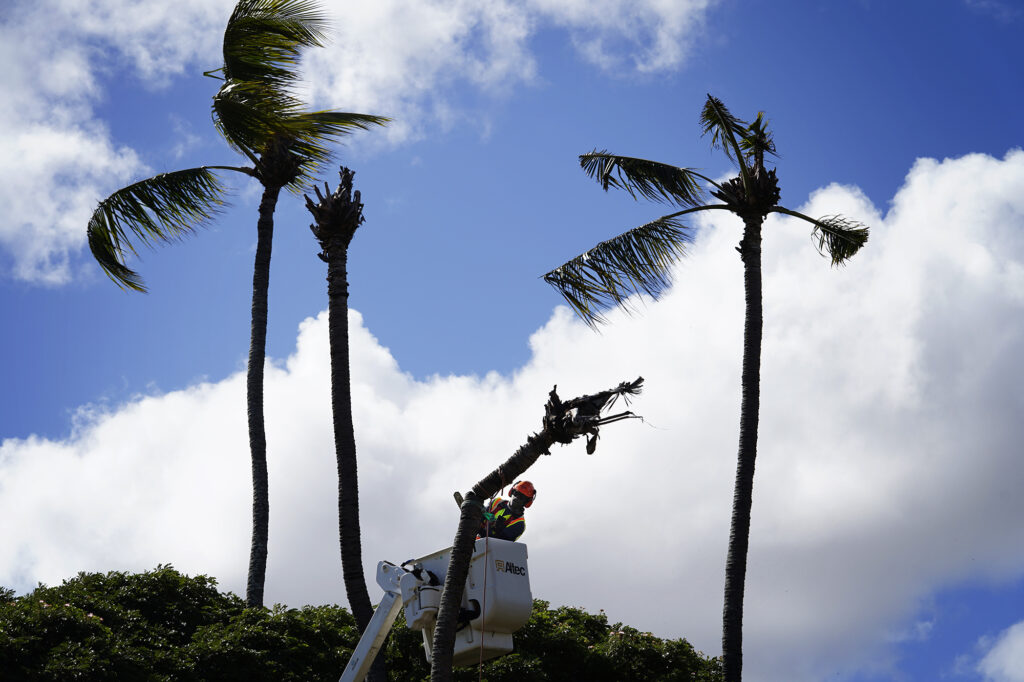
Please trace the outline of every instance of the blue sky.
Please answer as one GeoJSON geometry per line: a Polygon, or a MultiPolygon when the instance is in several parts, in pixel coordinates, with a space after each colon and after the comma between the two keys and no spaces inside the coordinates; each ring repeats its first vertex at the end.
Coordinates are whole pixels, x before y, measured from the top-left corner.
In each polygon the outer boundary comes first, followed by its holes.
{"type": "MultiPolygon", "coordinates": [[[[695,223],[699,237],[669,292],[595,334],[572,319],[539,276],[593,244],[661,214],[663,208],[603,191],[580,171],[575,157],[596,147],[730,175],[728,161],[700,137],[696,114],[709,91],[744,118],[764,109],[775,131],[783,204],[816,215],[843,213],[873,226],[871,242],[849,267],[834,271],[817,255],[803,226],[780,220],[766,226],[765,335],[760,450],[748,588],[746,672],[751,680],[1022,680],[1024,666],[1024,538],[1020,526],[1020,366],[1024,342],[1024,164],[1020,135],[1024,10],[996,0],[789,2],[470,2],[391,0],[374,4],[326,3],[336,28],[333,42],[306,60],[307,95],[317,106],[389,115],[394,125],[349,138],[337,158],[355,170],[368,218],[349,251],[357,434],[360,449],[367,566],[438,549],[454,530],[450,492],[473,483],[533,430],[551,384],[573,395],[644,374],[649,388],[635,406],[649,421],[607,433],[594,459],[566,449],[530,472],[542,493],[527,534],[537,597],[577,604],[715,653],[737,421],[742,303],[736,224],[718,217],[695,223]],[[608,565],[602,576],[578,576],[579,560],[608,565]]],[[[162,561],[217,576],[227,589],[242,590],[247,555],[248,473],[241,386],[247,342],[257,188],[239,182],[223,215],[183,243],[144,253],[136,265],[151,290],[146,296],[121,292],[101,274],[84,247],[85,224],[95,203],[122,185],[160,171],[237,161],[212,128],[208,112],[220,34],[232,2],[49,1],[8,3],[0,15],[3,73],[0,252],[0,309],[9,323],[3,339],[0,432],[0,583],[22,589],[87,570],[144,569],[162,561]]],[[[330,422],[326,394],[325,278],[299,197],[283,196],[278,209],[271,278],[267,384],[273,521],[267,598],[291,603],[342,601],[332,538],[330,422]]]]}

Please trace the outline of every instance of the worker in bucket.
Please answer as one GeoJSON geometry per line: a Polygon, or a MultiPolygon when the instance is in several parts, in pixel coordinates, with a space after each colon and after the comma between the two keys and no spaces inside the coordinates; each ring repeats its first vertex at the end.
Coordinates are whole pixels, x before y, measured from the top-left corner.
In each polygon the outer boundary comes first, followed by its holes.
{"type": "Polygon", "coordinates": [[[494,497],[487,509],[477,537],[488,537],[511,541],[516,541],[525,530],[524,509],[531,506],[536,497],[536,490],[532,482],[523,480],[515,482],[511,488],[511,500],[506,500],[500,497],[494,497]]]}

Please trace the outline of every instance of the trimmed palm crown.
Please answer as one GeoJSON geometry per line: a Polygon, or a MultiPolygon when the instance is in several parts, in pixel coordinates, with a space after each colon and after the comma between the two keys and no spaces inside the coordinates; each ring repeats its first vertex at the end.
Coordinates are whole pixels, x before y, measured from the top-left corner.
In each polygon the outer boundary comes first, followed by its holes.
{"type": "Polygon", "coordinates": [[[327,22],[315,3],[308,0],[240,0],[229,18],[223,40],[223,66],[206,74],[224,80],[212,103],[214,125],[230,146],[251,161],[252,167],[204,166],[157,175],[119,190],[99,204],[89,222],[87,231],[90,250],[106,274],[121,288],[146,291],[140,275],[125,264],[127,254],[137,255],[136,245],[148,246],[182,239],[215,215],[224,202],[225,189],[217,171],[234,171],[255,177],[264,185],[300,192],[330,157],[329,142],[355,130],[388,123],[387,117],[334,111],[307,112],[291,90],[299,78],[297,68],[303,48],[322,45],[327,22]]]}
{"type": "Polygon", "coordinates": [[[681,220],[686,214],[709,210],[728,210],[743,218],[763,218],[773,212],[800,218],[812,224],[817,249],[830,257],[833,265],[843,264],[867,242],[868,230],[863,224],[837,216],[813,218],[778,205],[780,195],[775,170],[765,170],[764,157],[775,154],[775,145],[762,111],[751,124],[734,117],[721,101],[709,94],[699,118],[704,135],[710,135],[713,148],[720,148],[737,167],[740,175],[721,184],[693,169],[596,150],[579,157],[582,169],[606,190],[613,187],[625,190],[633,197],[676,205],[681,209],[609,239],[544,275],[543,279],[559,291],[577,314],[591,326],[604,321],[602,311],[627,304],[629,296],[641,292],[656,297],[670,285],[671,267],[693,239],[693,230],[681,220]],[[723,203],[708,203],[711,196],[723,203]]]}

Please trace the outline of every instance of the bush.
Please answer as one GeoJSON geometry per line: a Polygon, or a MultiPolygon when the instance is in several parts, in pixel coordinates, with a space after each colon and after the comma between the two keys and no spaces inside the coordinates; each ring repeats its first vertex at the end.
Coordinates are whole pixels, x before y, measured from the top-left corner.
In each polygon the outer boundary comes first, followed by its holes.
{"type": "MultiPolygon", "coordinates": [[[[709,658],[698,652],[684,639],[664,640],[618,623],[610,625],[603,612],[595,615],[578,608],[568,607],[551,608],[548,602],[535,599],[533,613],[528,624],[514,636],[516,652],[483,664],[483,679],[489,682],[555,682],[581,679],[590,682],[619,682],[625,680],[647,680],[663,682],[711,682],[723,679],[720,660],[709,658]]],[[[477,669],[457,671],[456,680],[464,682],[477,679],[477,669]]]]}
{"type": "MultiPolygon", "coordinates": [[[[143,573],[81,573],[57,587],[41,586],[21,598],[0,587],[0,667],[5,681],[110,680],[133,682],[191,681],[337,680],[359,638],[351,613],[338,606],[281,607],[249,609],[237,595],[217,591],[215,579],[205,576],[187,577],[169,566],[143,573]]],[[[608,625],[607,617],[568,607],[551,608],[547,602],[536,600],[530,621],[515,637],[515,653],[484,663],[481,677],[489,682],[534,682],[585,679],[595,682],[630,680],[712,682],[722,679],[720,661],[703,656],[684,640],[663,640],[621,624],[608,625]]],[[[399,615],[385,651],[391,681],[408,682],[430,678],[420,632],[407,629],[399,615]]],[[[476,681],[481,674],[475,666],[455,670],[457,682],[476,681]]]]}

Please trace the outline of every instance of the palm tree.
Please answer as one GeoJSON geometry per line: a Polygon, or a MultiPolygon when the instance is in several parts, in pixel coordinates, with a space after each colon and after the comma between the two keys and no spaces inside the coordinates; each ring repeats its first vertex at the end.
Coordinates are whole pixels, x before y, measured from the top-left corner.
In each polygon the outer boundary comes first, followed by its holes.
{"type": "MultiPolygon", "coordinates": [[[[319,258],[328,264],[329,335],[331,367],[331,393],[335,446],[338,474],[338,502],[339,536],[343,578],[350,606],[360,632],[369,625],[373,612],[363,572],[359,515],[357,462],[352,413],[349,352],[347,259],[349,245],[357,229],[364,221],[360,191],[353,192],[353,172],[342,166],[338,188],[333,194],[325,182],[323,194],[314,186],[318,201],[314,203],[307,195],[306,204],[315,221],[310,227],[321,248],[319,258]]],[[[382,655],[376,659],[371,674],[372,679],[386,680],[385,660],[382,655]]]]}
{"type": "Polygon", "coordinates": [[[656,296],[668,286],[671,266],[692,239],[691,229],[681,221],[684,215],[707,210],[728,210],[741,218],[745,228],[738,249],[744,268],[745,314],[739,449],[725,578],[723,621],[723,649],[725,680],[739,682],[742,669],[742,614],[759,411],[759,378],[762,326],[761,231],[765,217],[772,212],[787,215],[810,222],[818,250],[829,255],[834,266],[847,262],[868,240],[868,227],[837,215],[815,219],[779,205],[780,194],[775,169],[767,170],[764,165],[765,156],[775,154],[775,146],[762,111],[750,124],[733,116],[720,100],[709,95],[699,118],[705,135],[710,134],[713,148],[720,148],[737,167],[740,175],[720,184],[692,169],[597,151],[580,156],[581,167],[605,188],[616,187],[652,200],[674,204],[681,209],[600,244],[545,275],[544,279],[560,291],[572,308],[592,327],[603,320],[600,311],[627,304],[627,298],[635,292],[656,296]],[[710,195],[723,203],[708,203],[706,184],[711,186],[710,195]]]}
{"type": "Polygon", "coordinates": [[[249,606],[262,606],[266,564],[269,508],[263,405],[263,380],[267,318],[267,299],[275,206],[282,187],[298,193],[330,155],[327,142],[371,125],[384,125],[388,119],[371,115],[330,111],[307,112],[291,91],[298,78],[297,66],[302,48],[322,45],[327,22],[315,3],[309,0],[239,0],[227,22],[223,43],[223,67],[206,73],[224,82],[212,101],[213,122],[230,147],[248,160],[252,166],[205,166],[161,174],[120,189],[100,203],[88,223],[88,243],[94,256],[107,275],[122,288],[145,292],[142,278],[125,264],[128,253],[136,254],[136,244],[149,246],[179,240],[213,217],[223,203],[224,188],[218,173],[228,171],[250,175],[264,186],[257,225],[257,245],[254,268],[247,387],[248,426],[253,478],[253,529],[246,597],[249,606]]]}

